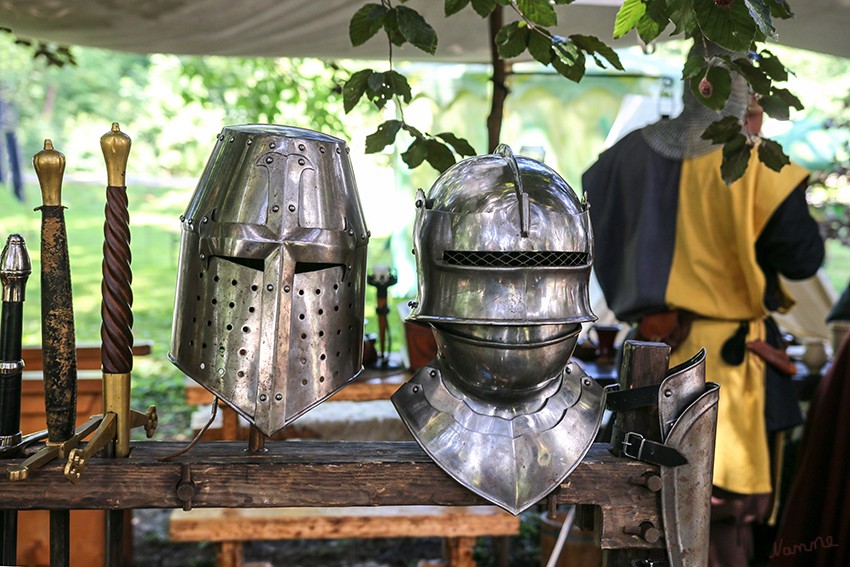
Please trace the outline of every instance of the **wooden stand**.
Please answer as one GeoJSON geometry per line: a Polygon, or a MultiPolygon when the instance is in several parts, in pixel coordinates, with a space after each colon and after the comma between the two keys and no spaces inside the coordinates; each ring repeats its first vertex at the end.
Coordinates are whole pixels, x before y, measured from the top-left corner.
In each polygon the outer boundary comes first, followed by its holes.
{"type": "MultiPolygon", "coordinates": [[[[416,443],[405,442],[270,441],[265,444],[266,452],[254,454],[245,451],[245,442],[201,442],[188,453],[169,461],[158,460],[183,448],[186,444],[173,442],[136,442],[128,459],[91,459],[78,485],[67,482],[62,473],[63,461],[53,461],[20,483],[0,478],[0,508],[39,509],[225,508],[237,509],[270,508],[381,506],[481,506],[489,503],[454,481],[431,460],[416,443]]],[[[560,504],[583,504],[583,525],[594,530],[596,543],[602,550],[630,550],[607,554],[605,565],[624,564],[626,558],[639,557],[632,550],[663,549],[663,540],[648,541],[631,528],[648,523],[662,528],[659,493],[639,481],[659,473],[657,466],[613,455],[609,444],[596,443],[566,481],[548,497],[550,511],[560,504]]],[[[621,386],[637,386],[662,380],[666,371],[667,353],[661,345],[637,343],[627,347],[624,369],[636,379],[621,386]]],[[[639,414],[624,417],[637,427],[651,436],[651,422],[639,414]]],[[[12,466],[20,460],[8,460],[3,465],[12,466]]]]}

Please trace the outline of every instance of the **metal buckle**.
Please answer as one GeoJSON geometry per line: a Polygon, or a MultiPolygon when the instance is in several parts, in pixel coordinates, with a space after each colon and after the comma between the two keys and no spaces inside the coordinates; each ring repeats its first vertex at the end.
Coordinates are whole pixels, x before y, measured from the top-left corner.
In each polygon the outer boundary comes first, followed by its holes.
{"type": "Polygon", "coordinates": [[[627,432],[622,443],[622,453],[626,456],[636,460],[641,460],[645,439],[641,434],[634,432],[627,432]],[[629,448],[637,446],[636,452],[632,453],[629,448]]]}

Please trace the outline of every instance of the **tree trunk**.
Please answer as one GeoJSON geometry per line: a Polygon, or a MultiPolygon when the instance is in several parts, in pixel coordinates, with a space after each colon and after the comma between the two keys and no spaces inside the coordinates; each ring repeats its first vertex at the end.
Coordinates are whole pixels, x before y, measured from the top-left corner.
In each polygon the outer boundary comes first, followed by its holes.
{"type": "Polygon", "coordinates": [[[491,58],[493,69],[493,91],[490,115],[487,120],[488,136],[488,152],[492,154],[499,142],[503,117],[503,109],[508,90],[505,83],[507,71],[507,66],[504,60],[500,58],[495,39],[497,34],[503,25],[503,9],[502,5],[497,5],[489,17],[489,23],[491,58]]]}

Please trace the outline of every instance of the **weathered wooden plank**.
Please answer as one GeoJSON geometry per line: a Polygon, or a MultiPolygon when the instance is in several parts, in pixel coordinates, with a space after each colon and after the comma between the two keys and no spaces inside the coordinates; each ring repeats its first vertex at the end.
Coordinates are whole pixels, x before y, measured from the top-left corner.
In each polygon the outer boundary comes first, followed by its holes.
{"type": "MultiPolygon", "coordinates": [[[[184,503],[176,497],[182,466],[188,466],[194,487],[193,508],[255,508],[429,505],[460,506],[489,504],[450,478],[413,442],[358,442],[287,441],[266,443],[267,454],[247,454],[245,443],[231,442],[200,443],[190,452],[167,463],[157,459],[183,448],[182,442],[137,442],[129,458],[120,460],[91,458],[78,485],[67,482],[62,473],[63,462],[55,461],[32,473],[27,480],[15,482],[0,478],[0,508],[35,509],[88,509],[181,508],[184,503]]],[[[618,523],[632,516],[659,525],[657,495],[627,480],[654,469],[652,465],[611,456],[608,445],[596,444],[562,486],[558,498],[560,502],[599,505],[606,529],[600,543],[605,548],[635,545],[634,536],[618,532],[618,523]]]]}
{"type": "Polygon", "coordinates": [[[456,507],[416,506],[394,506],[390,507],[376,507],[252,509],[195,509],[188,512],[177,510],[172,513],[169,529],[169,539],[173,541],[233,541],[299,539],[415,537],[450,537],[496,535],[515,535],[519,533],[519,518],[493,506],[456,507]]]}

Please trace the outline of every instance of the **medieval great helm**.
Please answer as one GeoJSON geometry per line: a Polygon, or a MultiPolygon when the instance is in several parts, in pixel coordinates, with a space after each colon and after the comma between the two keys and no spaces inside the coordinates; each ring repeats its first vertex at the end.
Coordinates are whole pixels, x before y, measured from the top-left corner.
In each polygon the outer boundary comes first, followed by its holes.
{"type": "Polygon", "coordinates": [[[419,190],[414,238],[419,294],[409,320],[431,326],[438,345],[438,357],[414,376],[392,399],[419,444],[452,476],[472,490],[512,512],[520,512],[550,492],[577,465],[593,441],[601,420],[604,394],[600,386],[569,362],[582,324],[596,319],[589,307],[588,286],[593,254],[592,236],[587,209],[564,180],[552,169],[534,160],[514,156],[507,146],[500,146],[496,154],[469,158],[448,169],[435,183],[427,196],[419,190]]]}
{"type": "Polygon", "coordinates": [[[182,221],[182,234],[170,360],[190,377],[213,392],[266,435],[274,433],[356,377],[361,370],[367,230],[344,141],[306,129],[271,125],[224,127],[182,221]]]}

